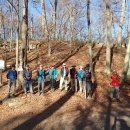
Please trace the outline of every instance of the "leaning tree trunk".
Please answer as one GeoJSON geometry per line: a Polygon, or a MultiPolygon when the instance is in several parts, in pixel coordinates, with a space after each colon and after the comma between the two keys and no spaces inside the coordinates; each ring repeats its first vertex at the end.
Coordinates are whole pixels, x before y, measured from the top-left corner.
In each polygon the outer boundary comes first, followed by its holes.
{"type": "Polygon", "coordinates": [[[110,43],[111,29],[111,20],[110,5],[110,0],[106,0],[105,3],[106,1],[106,22],[107,26],[106,33],[106,67],[104,71],[106,74],[110,74],[111,70],[111,47],[110,43]]]}
{"type": "Polygon", "coordinates": [[[27,50],[28,36],[28,0],[23,0],[23,4],[22,11],[23,15],[22,20],[22,48],[21,46],[22,52],[22,60],[24,61],[22,61],[24,68],[27,63],[27,50]]]}
{"type": "Polygon", "coordinates": [[[47,24],[46,12],[45,5],[45,0],[41,0],[42,12],[42,30],[44,37],[48,44],[48,54],[50,57],[51,53],[51,43],[49,41],[49,34],[47,24]]]}
{"type": "Polygon", "coordinates": [[[127,74],[128,70],[129,68],[130,70],[130,63],[129,65],[130,61],[130,33],[129,31],[128,43],[125,57],[124,66],[122,75],[121,80],[121,86],[122,86],[124,81],[127,76],[128,72],[127,74]]]}
{"type": "Polygon", "coordinates": [[[121,45],[122,39],[122,32],[124,19],[126,7],[126,0],[122,0],[122,9],[120,19],[119,27],[117,39],[117,43],[119,48],[121,48],[121,47],[122,43],[121,45]]]}

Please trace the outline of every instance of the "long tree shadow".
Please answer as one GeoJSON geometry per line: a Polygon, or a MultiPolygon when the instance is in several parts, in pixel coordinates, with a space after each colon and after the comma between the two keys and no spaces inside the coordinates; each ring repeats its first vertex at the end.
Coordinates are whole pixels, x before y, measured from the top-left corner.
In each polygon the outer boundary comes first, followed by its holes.
{"type": "Polygon", "coordinates": [[[95,67],[98,60],[99,61],[100,54],[104,46],[102,44],[102,46],[93,58],[92,60],[93,62],[93,71],[95,71],[95,67]]]}
{"type": "Polygon", "coordinates": [[[43,121],[49,117],[57,111],[63,104],[69,100],[74,93],[71,91],[69,91],[57,101],[43,111],[38,114],[30,119],[26,121],[20,125],[13,129],[14,130],[31,130],[42,121],[43,121]]]}

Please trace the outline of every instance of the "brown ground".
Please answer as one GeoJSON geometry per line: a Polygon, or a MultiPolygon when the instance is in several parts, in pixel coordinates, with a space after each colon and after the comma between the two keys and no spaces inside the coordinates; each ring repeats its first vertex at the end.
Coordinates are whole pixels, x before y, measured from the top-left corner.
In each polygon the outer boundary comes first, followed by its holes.
{"type": "MultiPolygon", "coordinates": [[[[130,85],[126,84],[123,90],[121,90],[121,103],[113,102],[112,103],[108,101],[108,92],[109,88],[108,87],[110,82],[109,80],[110,78],[102,73],[105,65],[105,46],[101,50],[102,45],[97,45],[93,49],[95,53],[99,51],[98,55],[100,60],[97,60],[95,67],[96,81],[97,86],[94,92],[92,100],[85,99],[83,95],[80,92],[74,93],[70,90],[68,92],[64,91],[61,91],[57,89],[53,92],[48,91],[48,83],[46,86],[46,92],[44,96],[38,96],[38,94],[30,95],[29,93],[26,98],[23,94],[21,90],[15,99],[6,99],[7,93],[7,87],[6,82],[3,87],[0,88],[0,99],[4,102],[0,107],[0,130],[130,130],[130,85]],[[16,105],[13,104],[16,103],[16,105]]],[[[40,61],[45,64],[46,69],[52,63],[58,64],[66,58],[69,52],[69,46],[62,43],[57,43],[58,47],[53,44],[53,53],[51,58],[47,57],[46,45],[40,49],[41,54],[40,55],[40,61]]],[[[88,47],[84,46],[74,55],[69,58],[66,62],[69,68],[73,64],[81,65],[85,66],[88,62],[88,54],[86,47],[88,47]]],[[[119,52],[115,49],[114,51],[112,68],[116,69],[120,75],[121,74],[125,55],[125,50],[123,49],[119,52]]],[[[36,50],[29,53],[29,61],[33,71],[35,73],[36,64],[39,62],[35,54],[37,50],[36,50]]],[[[11,63],[13,62],[13,59],[9,59],[8,62],[11,63]]],[[[36,85],[34,89],[37,91],[36,85]]],[[[58,69],[59,70],[61,66],[59,66],[58,69]]],[[[5,72],[4,74],[4,80],[5,78],[5,72]]],[[[77,48],[78,46],[74,47],[77,48]]]]}

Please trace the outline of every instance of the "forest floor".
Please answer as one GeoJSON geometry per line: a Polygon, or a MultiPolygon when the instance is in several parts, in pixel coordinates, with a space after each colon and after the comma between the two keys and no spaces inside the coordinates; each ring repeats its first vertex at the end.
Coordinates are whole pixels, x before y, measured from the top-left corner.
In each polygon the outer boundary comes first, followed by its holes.
{"type": "MultiPolygon", "coordinates": [[[[4,85],[0,89],[0,100],[3,102],[0,106],[0,130],[130,130],[130,84],[126,83],[124,88],[121,91],[121,102],[119,103],[115,101],[109,103],[108,97],[109,93],[108,92],[109,90],[110,78],[102,73],[105,66],[105,46],[99,45],[94,46],[93,50],[95,55],[95,67],[96,83],[96,87],[92,99],[85,99],[83,95],[79,92],[75,93],[70,90],[66,91],[65,90],[61,91],[58,88],[58,82],[56,88],[54,92],[49,91],[48,78],[46,82],[45,93],[46,94],[38,96],[37,89],[37,85],[35,82],[34,85],[35,95],[28,94],[26,98],[22,90],[17,93],[15,98],[7,99],[7,83],[5,79],[6,71],[3,77],[4,81],[4,85]]],[[[65,62],[70,69],[72,64],[76,64],[78,70],[78,66],[81,65],[85,66],[88,62],[88,53],[86,45],[76,51],[76,53],[68,58],[69,52],[69,46],[64,43],[57,43],[53,45],[53,49],[51,58],[47,56],[47,45],[44,46],[38,50],[34,50],[29,53],[29,63],[33,71],[33,75],[34,75],[33,79],[35,79],[35,71],[37,64],[39,61],[43,63],[45,68],[47,68],[53,63],[57,65],[59,71],[63,62],[65,62]],[[36,52],[40,52],[40,58],[38,61],[36,52]]],[[[122,71],[125,54],[125,50],[124,47],[121,51],[114,49],[113,51],[112,68],[117,70],[120,76],[122,71]]],[[[8,64],[15,62],[15,58],[8,58],[8,64]]]]}

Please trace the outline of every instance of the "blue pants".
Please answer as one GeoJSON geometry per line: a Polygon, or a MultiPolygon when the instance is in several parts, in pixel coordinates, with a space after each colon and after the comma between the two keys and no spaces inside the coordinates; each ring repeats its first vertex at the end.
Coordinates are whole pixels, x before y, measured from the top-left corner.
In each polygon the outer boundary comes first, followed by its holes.
{"type": "Polygon", "coordinates": [[[56,81],[55,79],[50,79],[50,85],[51,89],[54,89],[56,81]]]}
{"type": "Polygon", "coordinates": [[[14,95],[15,92],[16,80],[10,80],[9,78],[8,83],[8,94],[10,94],[11,86],[12,88],[12,94],[14,95]]]}
{"type": "Polygon", "coordinates": [[[24,91],[26,95],[27,93],[27,86],[29,86],[30,92],[31,93],[33,93],[32,85],[32,81],[24,80],[24,86],[23,84],[24,88],[24,91]]]}
{"type": "Polygon", "coordinates": [[[43,94],[44,88],[45,81],[43,80],[38,80],[38,91],[40,94],[40,89],[43,94]],[[41,90],[40,88],[41,86],[41,90]]]}

